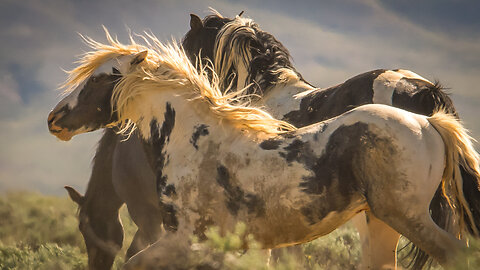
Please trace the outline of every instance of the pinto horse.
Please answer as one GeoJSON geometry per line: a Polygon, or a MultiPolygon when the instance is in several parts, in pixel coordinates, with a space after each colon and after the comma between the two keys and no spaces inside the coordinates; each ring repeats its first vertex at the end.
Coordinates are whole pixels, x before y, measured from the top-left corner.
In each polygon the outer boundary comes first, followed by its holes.
{"type": "MultiPolygon", "coordinates": [[[[202,50],[202,55],[215,61],[218,66],[225,67],[225,63],[231,63],[227,71],[217,70],[223,78],[237,78],[231,75],[246,70],[257,75],[243,75],[243,78],[249,77],[251,81],[243,82],[240,86],[252,83],[252,78],[258,78],[253,85],[259,87],[255,92],[260,93],[268,92],[263,99],[268,110],[270,107],[278,109],[270,111],[277,117],[283,117],[296,125],[301,126],[335,116],[358,105],[377,102],[392,105],[415,112],[430,115],[436,107],[445,107],[449,112],[456,113],[449,98],[441,91],[440,87],[409,71],[403,70],[377,70],[365,73],[348,80],[344,83],[327,89],[316,90],[296,101],[291,97],[296,93],[314,89],[307,83],[297,83],[297,87],[293,89],[277,83],[279,79],[278,72],[281,68],[291,70],[301,78],[290,63],[288,51],[273,36],[261,30],[251,20],[239,18],[231,19],[218,15],[207,16],[202,22],[195,14],[191,18],[191,30],[187,34],[183,43],[190,58],[194,59],[202,50]],[[247,60],[237,61],[225,59],[230,53],[219,53],[242,50],[231,45],[235,43],[249,48],[251,60],[246,53],[235,53],[247,60]],[[228,33],[230,40],[221,39],[228,33]],[[259,75],[259,70],[268,71],[259,75]]],[[[101,242],[115,243],[118,247],[122,243],[121,233],[103,233],[103,231],[122,231],[118,218],[118,209],[123,201],[127,204],[129,212],[139,229],[127,254],[127,258],[158,238],[160,231],[159,227],[150,225],[153,218],[156,224],[161,223],[161,216],[151,214],[160,212],[155,202],[154,176],[147,164],[138,137],[132,136],[127,142],[119,143],[122,139],[114,135],[112,131],[107,130],[99,145],[94,161],[94,167],[85,197],[81,195],[71,188],[67,188],[71,196],[80,206],[81,232],[95,244],[86,244],[89,251],[89,264],[92,269],[98,268],[105,269],[104,261],[113,261],[114,249],[105,249],[101,242]],[[101,190],[110,190],[107,197],[101,190]],[[138,187],[142,187],[141,191],[133,193],[138,187]]],[[[380,266],[395,264],[395,249],[399,234],[369,214],[367,229],[361,231],[364,267],[380,268],[380,266]],[[383,246],[384,256],[378,255],[378,245],[383,246]],[[372,234],[378,234],[383,231],[381,238],[372,238],[372,234]],[[375,250],[376,256],[365,256],[375,250]],[[390,236],[388,242],[385,233],[390,236]],[[369,240],[364,236],[370,234],[369,240]]],[[[68,132],[82,126],[81,116],[71,120],[67,116],[57,120],[57,124],[64,127],[65,134],[56,133],[60,138],[69,139],[72,135],[68,132]]],[[[192,134],[192,142],[202,133],[200,129],[192,134]]],[[[59,109],[65,108],[61,103],[59,109]]]]}
{"type": "MultiPolygon", "coordinates": [[[[456,111],[451,100],[438,83],[433,83],[409,70],[390,70],[380,69],[367,72],[356,76],[339,85],[324,89],[316,89],[304,80],[299,72],[293,67],[288,50],[270,34],[262,30],[250,19],[242,18],[238,16],[234,19],[226,18],[217,13],[206,17],[203,21],[197,15],[191,14],[191,29],[184,38],[183,45],[192,60],[198,57],[214,62],[215,70],[219,76],[223,87],[230,84],[237,85],[237,89],[248,86],[250,92],[260,96],[258,103],[277,118],[282,118],[300,127],[337,116],[357,106],[374,103],[390,105],[416,113],[427,115],[432,115],[436,108],[441,108],[457,116],[456,111]]],[[[362,266],[366,269],[377,269],[396,266],[396,250],[399,234],[377,219],[367,211],[367,219],[358,216],[353,220],[359,230],[362,243],[362,266]]],[[[435,222],[443,228],[448,227],[449,214],[445,212],[448,204],[440,194],[439,188],[431,208],[435,222]]],[[[414,269],[421,269],[428,259],[428,255],[413,246],[411,253],[415,254],[411,263],[414,269]]]]}
{"type": "MultiPolygon", "coordinates": [[[[334,118],[298,129],[288,123],[274,118],[262,110],[239,103],[239,92],[225,94],[220,91],[214,72],[211,84],[205,71],[200,73],[191,65],[183,51],[174,45],[166,46],[152,38],[157,50],[135,44],[124,46],[112,40],[110,46],[90,41],[95,50],[83,58],[82,65],[73,71],[67,85],[73,90],[66,103],[74,110],[60,112],[62,116],[78,113],[75,109],[82,97],[90,98],[100,115],[91,121],[89,126],[101,128],[120,123],[128,131],[134,123],[143,139],[147,158],[154,169],[164,226],[176,234],[176,241],[187,235],[194,234],[201,238],[207,224],[219,226],[222,232],[233,230],[234,223],[243,222],[264,248],[274,248],[307,242],[332,231],[359,212],[367,210],[383,222],[405,236],[445,266],[452,261],[455,252],[463,246],[461,242],[433,222],[429,212],[429,206],[439,184],[453,206],[453,213],[460,226],[458,230],[463,236],[469,233],[478,234],[477,205],[463,194],[464,180],[473,180],[477,196],[479,178],[478,157],[465,130],[454,116],[439,111],[429,118],[384,105],[368,105],[359,107],[334,118]],[[203,130],[194,142],[188,133],[203,130]],[[462,166],[467,175],[460,172],[462,166]]],[[[167,235],[149,248],[134,256],[129,264],[133,267],[147,263],[150,254],[161,256],[154,262],[174,267],[176,262],[168,261],[172,238],[167,235]]],[[[56,115],[51,115],[51,126],[58,128],[56,115]]],[[[85,110],[79,113],[89,115],[85,110]]]]}

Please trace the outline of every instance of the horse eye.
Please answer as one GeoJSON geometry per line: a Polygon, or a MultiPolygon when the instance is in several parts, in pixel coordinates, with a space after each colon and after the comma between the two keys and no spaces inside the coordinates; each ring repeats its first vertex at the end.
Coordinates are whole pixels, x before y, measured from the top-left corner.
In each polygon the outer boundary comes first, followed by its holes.
{"type": "Polygon", "coordinates": [[[95,76],[91,77],[91,81],[94,82],[98,81],[97,80],[97,78],[98,77],[95,76]]]}
{"type": "Polygon", "coordinates": [[[121,73],[117,68],[113,67],[112,68],[112,73],[117,75],[121,75],[121,73]]]}

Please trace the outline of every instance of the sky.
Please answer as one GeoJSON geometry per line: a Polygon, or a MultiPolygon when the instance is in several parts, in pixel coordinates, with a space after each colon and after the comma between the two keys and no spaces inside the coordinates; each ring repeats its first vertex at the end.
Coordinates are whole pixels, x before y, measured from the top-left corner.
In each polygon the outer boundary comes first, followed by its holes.
{"type": "Polygon", "coordinates": [[[180,40],[189,28],[189,14],[194,13],[202,17],[210,14],[209,7],[215,8],[225,16],[232,17],[244,10],[244,16],[252,18],[264,30],[271,33],[289,49],[296,67],[306,80],[321,88],[340,83],[360,73],[379,68],[401,68],[411,70],[430,80],[438,80],[447,88],[466,127],[470,129],[474,138],[480,139],[480,87],[477,80],[480,75],[480,1],[452,0],[397,1],[393,0],[314,0],[302,1],[280,0],[247,1],[229,0],[201,1],[173,0],[141,0],[137,1],[115,0],[96,1],[50,0],[1,0],[0,5],[0,176],[0,193],[15,190],[32,190],[47,194],[64,195],[63,185],[72,185],[84,192],[91,170],[91,162],[101,131],[77,136],[68,142],[62,142],[49,134],[46,122],[47,114],[62,97],[58,87],[66,78],[65,70],[73,68],[77,56],[88,50],[79,37],[78,32],[104,42],[103,24],[122,41],[127,42],[128,28],[135,33],[150,31],[165,42],[173,38],[180,40]]]}

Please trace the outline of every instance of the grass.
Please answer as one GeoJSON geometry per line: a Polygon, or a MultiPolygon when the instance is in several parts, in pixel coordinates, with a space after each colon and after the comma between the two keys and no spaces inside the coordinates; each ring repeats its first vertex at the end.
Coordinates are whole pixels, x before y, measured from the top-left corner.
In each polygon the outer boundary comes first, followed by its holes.
{"type": "MultiPolygon", "coordinates": [[[[87,265],[86,251],[82,236],[78,230],[77,207],[73,202],[66,197],[47,196],[30,192],[13,192],[0,196],[0,269],[86,269],[87,265]]],[[[124,246],[115,263],[117,269],[123,262],[123,257],[137,227],[128,217],[126,209],[122,208],[121,214],[125,232],[124,246]]]]}
{"type": "MultiPolygon", "coordinates": [[[[87,269],[87,258],[82,236],[78,230],[78,222],[76,218],[76,205],[65,197],[57,197],[41,195],[36,193],[17,192],[4,194],[0,198],[0,269],[54,269],[87,269]]],[[[237,270],[246,269],[282,270],[293,269],[356,269],[360,261],[361,254],[358,233],[353,227],[348,224],[326,236],[301,246],[295,255],[289,250],[280,250],[272,257],[270,266],[266,267],[267,254],[259,248],[253,239],[247,237],[251,250],[244,254],[238,252],[244,228],[240,225],[234,233],[224,236],[220,236],[215,228],[210,228],[206,244],[208,248],[191,258],[195,261],[215,261],[219,269],[233,269],[237,270]]],[[[458,261],[453,269],[480,269],[480,241],[471,241],[471,248],[458,257],[458,261]]],[[[119,269],[123,263],[123,257],[136,229],[129,217],[124,207],[121,212],[125,233],[124,245],[114,265],[114,269],[119,269]]],[[[433,269],[442,269],[436,265],[433,269]]]]}

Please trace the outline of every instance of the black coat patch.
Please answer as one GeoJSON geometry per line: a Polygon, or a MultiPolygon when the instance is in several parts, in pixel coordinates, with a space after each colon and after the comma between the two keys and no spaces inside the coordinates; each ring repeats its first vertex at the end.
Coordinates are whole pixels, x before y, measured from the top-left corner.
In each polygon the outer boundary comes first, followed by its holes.
{"type": "Polygon", "coordinates": [[[282,141],[283,140],[269,139],[264,141],[259,145],[261,149],[267,150],[276,150],[281,145],[282,141]]]}
{"type": "Polygon", "coordinates": [[[201,125],[197,125],[194,127],[195,131],[194,131],[190,140],[190,142],[194,147],[194,148],[198,150],[198,146],[197,142],[200,137],[209,135],[209,133],[208,126],[204,124],[199,124],[201,125]]]}
{"type": "Polygon", "coordinates": [[[285,152],[279,152],[280,156],[284,158],[289,163],[295,161],[299,163],[305,164],[307,168],[311,168],[313,166],[312,161],[315,160],[315,155],[308,142],[304,142],[299,139],[295,139],[294,141],[284,148],[285,152]]]}
{"type": "Polygon", "coordinates": [[[439,108],[444,108],[446,112],[450,113],[458,117],[457,113],[450,98],[447,93],[444,92],[442,86],[437,82],[434,84],[420,79],[402,78],[397,84],[392,96],[392,105],[399,108],[415,113],[424,115],[431,116],[435,110],[439,108]]]}
{"type": "Polygon", "coordinates": [[[178,225],[178,220],[176,216],[176,210],[174,205],[172,204],[162,204],[164,213],[163,216],[163,223],[165,230],[173,232],[177,231],[178,225]]]}
{"type": "Polygon", "coordinates": [[[370,131],[368,124],[359,122],[352,125],[346,126],[342,126],[333,132],[328,141],[324,152],[320,157],[311,159],[312,152],[307,143],[296,142],[291,144],[288,156],[290,160],[294,160],[304,164],[306,168],[312,171],[313,175],[304,177],[300,186],[303,192],[310,194],[324,195],[327,191],[331,199],[327,200],[321,199],[315,199],[311,204],[306,207],[302,208],[302,212],[310,222],[314,223],[326,217],[331,211],[345,209],[350,203],[353,194],[363,190],[362,183],[364,176],[362,164],[366,156],[371,150],[380,148],[387,153],[392,153],[396,151],[388,138],[383,138],[370,131]]]}
{"type": "Polygon", "coordinates": [[[217,182],[224,190],[226,198],[226,204],[228,209],[232,215],[236,216],[241,207],[244,206],[246,207],[249,214],[256,214],[257,217],[265,215],[265,201],[257,195],[253,194],[245,193],[242,188],[232,183],[230,174],[225,166],[219,165],[217,168],[217,182]]]}
{"type": "Polygon", "coordinates": [[[164,228],[171,231],[176,231],[178,225],[178,221],[176,217],[176,213],[175,206],[170,204],[166,204],[162,202],[162,195],[171,196],[175,194],[175,187],[172,185],[167,185],[168,176],[163,174],[163,168],[168,162],[168,156],[163,151],[166,145],[169,141],[170,136],[173,130],[175,123],[175,111],[171,106],[167,101],[166,106],[166,110],[164,114],[164,120],[160,129],[157,120],[153,119],[150,123],[151,134],[150,151],[145,151],[153,156],[153,163],[156,180],[157,193],[159,197],[159,202],[164,211],[164,228]]]}
{"type": "Polygon", "coordinates": [[[306,96],[301,100],[300,109],[296,111],[292,111],[283,116],[285,120],[298,127],[302,127],[328,119],[332,118],[361,105],[370,104],[373,102],[373,83],[376,78],[386,70],[380,69],[358,75],[348,80],[341,84],[326,89],[314,91],[306,96]]]}

